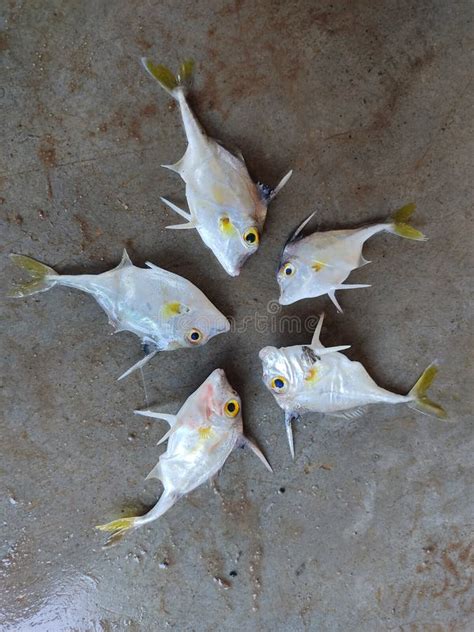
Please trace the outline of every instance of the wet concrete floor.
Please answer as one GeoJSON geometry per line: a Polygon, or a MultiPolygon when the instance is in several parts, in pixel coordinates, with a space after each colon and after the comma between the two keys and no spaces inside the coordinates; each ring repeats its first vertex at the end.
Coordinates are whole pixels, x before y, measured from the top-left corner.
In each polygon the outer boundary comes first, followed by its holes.
{"type": "Polygon", "coordinates": [[[137,338],[124,332],[112,338],[105,316],[90,296],[62,288],[21,300],[2,299],[0,627],[7,631],[223,630],[456,632],[473,629],[472,544],[472,301],[472,3],[415,0],[342,2],[215,0],[209,2],[6,0],[0,10],[2,164],[0,170],[2,297],[17,274],[7,257],[10,252],[25,253],[68,273],[105,271],[117,263],[125,246],[136,264],[152,261],[192,280],[235,322],[235,332],[214,339],[202,349],[178,351],[155,358],[144,370],[117,384],[116,377],[142,355],[137,338]],[[177,218],[158,201],[161,194],[183,203],[183,182],[160,165],[178,160],[186,147],[176,106],[138,66],[143,54],[175,67],[183,56],[196,59],[196,82],[190,101],[210,135],[242,150],[254,179],[273,185],[291,167],[295,175],[270,209],[261,248],[237,278],[229,278],[193,231],[164,231],[177,218]],[[147,404],[172,413],[215,367],[223,367],[243,398],[246,431],[257,439],[275,468],[271,476],[252,455],[239,449],[228,459],[214,491],[205,485],[178,503],[166,516],[105,551],[94,525],[151,506],[161,491],[158,481],[143,481],[164,448],[155,446],[167,424],[133,416],[132,411],[147,404]],[[432,359],[442,365],[431,395],[449,410],[450,423],[437,421],[404,407],[377,406],[351,422],[309,414],[296,429],[296,460],[291,462],[279,409],[261,382],[260,347],[308,342],[313,318],[325,309],[324,343],[353,345],[347,355],[363,362],[379,384],[405,394],[432,359]],[[282,243],[294,226],[315,209],[320,228],[344,227],[377,220],[409,200],[418,203],[415,224],[431,237],[427,243],[409,242],[387,234],[372,238],[364,253],[373,263],[352,274],[351,283],[372,283],[372,288],[341,293],[342,315],[324,297],[276,310],[277,287],[274,273],[282,243]],[[297,316],[302,327],[288,331],[284,316],[297,316]]]}

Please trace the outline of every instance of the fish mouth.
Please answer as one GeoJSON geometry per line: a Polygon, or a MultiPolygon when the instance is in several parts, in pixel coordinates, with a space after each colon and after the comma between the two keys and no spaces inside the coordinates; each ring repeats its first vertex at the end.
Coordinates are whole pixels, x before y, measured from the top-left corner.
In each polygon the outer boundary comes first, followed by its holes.
{"type": "Polygon", "coordinates": [[[243,261],[241,265],[234,265],[229,263],[225,263],[221,261],[221,265],[222,265],[224,269],[230,276],[235,277],[239,276],[241,270],[243,265],[243,261]]]}
{"type": "Polygon", "coordinates": [[[219,313],[219,315],[214,325],[211,329],[213,333],[208,337],[210,338],[215,335],[218,335],[230,331],[231,327],[231,323],[223,314],[219,313]]]}
{"type": "Polygon", "coordinates": [[[175,340],[171,340],[168,344],[166,348],[167,351],[182,349],[180,348],[184,348],[188,345],[186,345],[181,341],[177,339],[175,340]]]}
{"type": "Polygon", "coordinates": [[[227,319],[226,318],[225,323],[219,331],[221,333],[225,333],[229,331],[230,331],[231,327],[230,321],[227,319]]]}
{"type": "Polygon", "coordinates": [[[279,298],[278,301],[280,305],[288,305],[294,302],[293,300],[292,300],[283,293],[282,293],[279,298]]]}
{"type": "Polygon", "coordinates": [[[225,372],[222,368],[217,368],[209,375],[206,381],[212,384],[214,388],[219,389],[223,389],[230,386],[225,372]]]}
{"type": "Polygon", "coordinates": [[[229,332],[231,327],[230,323],[227,319],[225,323],[225,324],[220,325],[215,328],[213,332],[209,337],[210,338],[214,336],[229,332]]]}
{"type": "Polygon", "coordinates": [[[232,257],[232,260],[230,261],[224,258],[218,258],[222,266],[229,275],[233,277],[239,276],[240,273],[245,263],[250,256],[256,252],[257,248],[244,252],[237,256],[232,257]]]}

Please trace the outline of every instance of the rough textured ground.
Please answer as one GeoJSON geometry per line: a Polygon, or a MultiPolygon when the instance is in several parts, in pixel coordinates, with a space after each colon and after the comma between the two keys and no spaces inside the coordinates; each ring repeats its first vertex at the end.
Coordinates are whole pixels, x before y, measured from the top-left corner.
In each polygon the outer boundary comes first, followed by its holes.
{"type": "Polygon", "coordinates": [[[125,333],[111,339],[105,316],[89,296],[63,288],[23,300],[2,299],[1,618],[1,630],[177,630],[181,632],[221,630],[455,632],[473,629],[472,381],[469,277],[472,273],[472,70],[471,45],[473,5],[467,1],[250,2],[245,0],[200,2],[6,0],[0,16],[2,161],[0,179],[2,294],[17,275],[6,256],[13,251],[34,256],[66,272],[102,272],[118,262],[124,245],[138,265],[149,259],[196,282],[238,325],[249,319],[246,330],[216,338],[203,349],[162,355],[144,370],[149,403],[172,413],[217,365],[224,368],[243,398],[246,428],[259,441],[275,468],[271,476],[252,455],[240,450],[229,458],[214,492],[206,485],[178,503],[163,519],[105,552],[94,525],[152,504],[161,490],[157,481],[143,481],[162,450],[155,445],[165,427],[131,414],[146,401],[139,373],[119,384],[115,378],[141,355],[137,338],[125,333]],[[198,62],[192,104],[210,134],[242,149],[254,178],[273,184],[292,166],[295,176],[271,207],[261,248],[239,277],[231,280],[193,232],[163,231],[176,218],[159,203],[159,194],[183,200],[183,182],[158,166],[178,159],[186,148],[177,109],[137,64],[144,53],[173,66],[185,55],[198,62]],[[257,350],[264,345],[307,342],[311,333],[281,330],[282,315],[309,316],[326,309],[325,343],[351,343],[350,357],[360,359],[382,385],[406,393],[424,367],[437,357],[443,366],[432,394],[448,408],[452,423],[442,423],[401,407],[378,407],[351,423],[308,415],[296,431],[297,459],[291,463],[279,410],[261,382],[257,350]],[[340,295],[345,312],[339,316],[326,299],[301,302],[271,316],[266,305],[278,296],[274,271],[280,248],[289,231],[313,209],[322,228],[347,226],[378,219],[412,199],[418,203],[417,224],[431,236],[425,245],[377,235],[367,246],[366,257],[374,262],[352,275],[351,282],[372,283],[374,287],[340,295]],[[254,315],[268,316],[267,326],[256,329],[254,315]]]}

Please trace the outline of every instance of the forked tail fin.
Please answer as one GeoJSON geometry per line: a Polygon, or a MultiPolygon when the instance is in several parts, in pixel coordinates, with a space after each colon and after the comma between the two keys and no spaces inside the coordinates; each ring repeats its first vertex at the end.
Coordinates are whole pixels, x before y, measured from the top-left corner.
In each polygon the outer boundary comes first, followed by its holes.
{"type": "Polygon", "coordinates": [[[27,296],[48,290],[54,285],[59,275],[50,267],[24,255],[11,254],[10,256],[13,262],[20,268],[26,271],[30,276],[30,281],[17,285],[8,295],[16,298],[27,296]]]}
{"type": "Polygon", "coordinates": [[[408,223],[415,210],[416,206],[413,202],[400,208],[393,214],[392,219],[387,230],[404,238],[421,241],[426,241],[427,237],[420,231],[416,229],[408,223]]]}
{"type": "Polygon", "coordinates": [[[175,98],[177,98],[178,91],[185,91],[190,82],[193,74],[194,64],[193,60],[184,60],[181,64],[179,70],[176,75],[164,65],[156,64],[144,56],[141,60],[144,67],[151,76],[158,81],[162,88],[175,98]]]}
{"type": "Polygon", "coordinates": [[[96,526],[96,529],[110,533],[110,534],[103,548],[111,546],[119,542],[127,532],[134,528],[137,520],[136,516],[133,517],[121,518],[102,525],[96,526]]]}
{"type": "Polygon", "coordinates": [[[408,394],[409,396],[413,397],[413,401],[408,404],[411,407],[425,414],[435,416],[441,419],[447,419],[447,413],[443,407],[429,399],[426,393],[434,380],[438,372],[438,368],[436,364],[431,364],[423,373],[408,394]]]}

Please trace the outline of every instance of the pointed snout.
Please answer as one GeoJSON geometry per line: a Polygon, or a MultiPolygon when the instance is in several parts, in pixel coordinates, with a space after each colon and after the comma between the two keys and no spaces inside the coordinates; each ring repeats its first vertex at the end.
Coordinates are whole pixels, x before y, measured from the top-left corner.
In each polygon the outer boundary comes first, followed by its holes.
{"type": "Polygon", "coordinates": [[[295,301],[293,301],[287,296],[286,296],[284,292],[281,292],[280,296],[278,300],[279,304],[282,305],[288,305],[295,301]]]}
{"type": "Polygon", "coordinates": [[[209,375],[206,381],[208,380],[213,381],[217,383],[222,382],[223,380],[227,381],[226,375],[224,370],[220,368],[217,368],[209,375]]]}
{"type": "Polygon", "coordinates": [[[217,256],[222,266],[229,275],[233,277],[239,276],[240,273],[246,261],[257,249],[256,247],[252,250],[238,251],[228,252],[230,251],[224,252],[217,256]]]}
{"type": "Polygon", "coordinates": [[[280,291],[280,295],[278,299],[279,304],[282,305],[288,305],[295,301],[293,300],[292,300],[289,294],[290,293],[286,291],[288,288],[288,283],[282,284],[280,280],[280,276],[278,275],[277,274],[277,279],[280,291]]]}
{"type": "Polygon", "coordinates": [[[220,259],[221,264],[227,273],[228,274],[233,277],[239,276],[241,270],[244,262],[240,258],[235,261],[230,261],[226,259],[220,259]]]}
{"type": "Polygon", "coordinates": [[[228,320],[224,315],[221,323],[219,327],[218,333],[225,333],[229,331],[230,331],[231,325],[229,320],[228,320]]]}
{"type": "Polygon", "coordinates": [[[213,317],[213,321],[210,325],[208,330],[209,332],[209,338],[224,333],[229,332],[231,327],[231,323],[221,312],[217,312],[213,317]]]}

